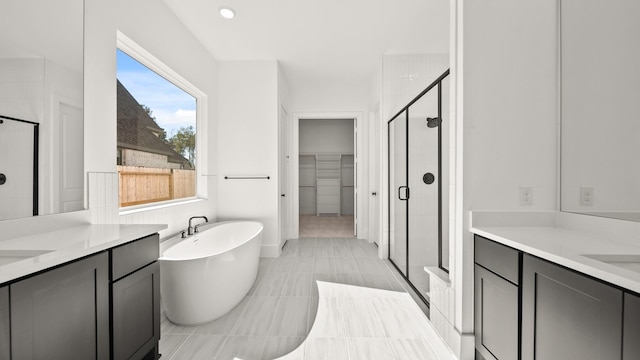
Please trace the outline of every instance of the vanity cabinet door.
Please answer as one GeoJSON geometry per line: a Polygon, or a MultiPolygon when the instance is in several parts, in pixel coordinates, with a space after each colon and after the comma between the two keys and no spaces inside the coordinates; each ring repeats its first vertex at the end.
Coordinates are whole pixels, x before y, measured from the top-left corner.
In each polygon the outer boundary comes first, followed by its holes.
{"type": "Polygon", "coordinates": [[[514,284],[475,264],[475,327],[476,349],[483,359],[492,360],[518,360],[518,352],[519,326],[518,319],[519,300],[518,295],[518,287],[514,284]]]}
{"type": "Polygon", "coordinates": [[[624,293],[624,307],[623,330],[623,360],[628,360],[637,359],[640,355],[640,297],[636,295],[628,293],[624,293]]]}
{"type": "Polygon", "coordinates": [[[104,252],[42,273],[10,285],[11,295],[11,339],[13,360],[30,359],[52,359],[105,360],[109,359],[109,300],[108,254],[104,252]]]}
{"type": "Polygon", "coordinates": [[[519,359],[520,319],[520,302],[519,295],[521,252],[475,234],[474,248],[475,270],[474,286],[475,342],[477,358],[489,360],[515,360],[519,359]]]}
{"type": "Polygon", "coordinates": [[[552,360],[556,359],[607,360],[621,358],[622,338],[622,291],[606,284],[562,267],[525,254],[523,265],[523,279],[522,360],[552,360]]]}
{"type": "Polygon", "coordinates": [[[9,302],[9,297],[8,286],[0,287],[0,360],[10,360],[10,325],[9,302]]]}
{"type": "Polygon", "coordinates": [[[156,261],[147,266],[113,283],[113,348],[115,360],[134,359],[155,359],[158,351],[157,347],[160,336],[160,312],[159,265],[156,261]]]}

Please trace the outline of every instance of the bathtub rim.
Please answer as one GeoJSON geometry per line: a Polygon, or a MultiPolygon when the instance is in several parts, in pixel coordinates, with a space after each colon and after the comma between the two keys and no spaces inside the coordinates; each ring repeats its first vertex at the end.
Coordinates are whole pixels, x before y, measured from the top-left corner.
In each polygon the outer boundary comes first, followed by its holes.
{"type": "Polygon", "coordinates": [[[160,248],[160,252],[158,260],[160,262],[179,262],[197,260],[213,257],[226,253],[246,244],[264,231],[264,225],[261,221],[247,220],[229,220],[227,221],[216,222],[199,226],[200,232],[204,232],[210,229],[227,224],[238,223],[252,223],[260,225],[257,231],[250,236],[245,240],[234,247],[222,252],[214,254],[208,254],[196,257],[180,258],[167,258],[163,255],[166,251],[179,244],[183,241],[188,240],[196,234],[190,235],[185,238],[182,238],[180,233],[174,235],[161,241],[160,248]]]}

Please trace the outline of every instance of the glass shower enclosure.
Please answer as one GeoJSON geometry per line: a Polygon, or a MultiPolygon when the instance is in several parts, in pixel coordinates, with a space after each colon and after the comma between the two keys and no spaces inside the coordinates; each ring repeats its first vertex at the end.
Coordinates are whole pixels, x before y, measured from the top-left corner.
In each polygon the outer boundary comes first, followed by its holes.
{"type": "Polygon", "coordinates": [[[39,127],[38,123],[0,115],[0,205],[0,220],[11,219],[19,217],[25,217],[38,215],[38,149],[39,127]]]}
{"type": "Polygon", "coordinates": [[[392,118],[388,122],[388,182],[389,186],[388,195],[389,260],[409,283],[425,303],[429,303],[429,277],[424,267],[436,267],[448,273],[449,254],[448,247],[448,175],[449,121],[443,109],[448,109],[449,99],[448,69],[392,118]]]}

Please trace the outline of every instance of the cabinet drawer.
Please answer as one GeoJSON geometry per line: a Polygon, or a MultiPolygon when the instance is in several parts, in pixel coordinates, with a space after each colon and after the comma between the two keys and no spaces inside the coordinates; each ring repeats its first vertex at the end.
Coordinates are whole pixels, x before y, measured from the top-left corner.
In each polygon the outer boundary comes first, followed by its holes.
{"type": "Polygon", "coordinates": [[[340,187],[336,186],[321,186],[317,187],[317,194],[320,195],[335,195],[335,196],[339,195],[340,191],[340,187]]]}
{"type": "Polygon", "coordinates": [[[159,255],[159,235],[155,234],[120,246],[112,249],[111,253],[112,259],[112,280],[114,281],[158,259],[159,255]]]}
{"type": "Polygon", "coordinates": [[[324,186],[335,187],[340,187],[340,179],[317,179],[317,186],[320,187],[324,186]]]}
{"type": "Polygon", "coordinates": [[[317,207],[317,212],[320,213],[340,213],[340,209],[339,204],[318,204],[317,207]]]}
{"type": "Polygon", "coordinates": [[[332,161],[330,162],[320,161],[316,163],[316,169],[321,170],[336,170],[340,169],[340,165],[339,162],[332,161]]]}
{"type": "Polygon", "coordinates": [[[519,272],[520,252],[516,250],[477,235],[475,235],[475,262],[512,282],[517,285],[519,284],[519,272]]]}
{"type": "Polygon", "coordinates": [[[331,205],[335,206],[339,208],[340,204],[340,197],[337,195],[318,195],[317,197],[317,201],[319,205],[322,204],[331,205]]]}

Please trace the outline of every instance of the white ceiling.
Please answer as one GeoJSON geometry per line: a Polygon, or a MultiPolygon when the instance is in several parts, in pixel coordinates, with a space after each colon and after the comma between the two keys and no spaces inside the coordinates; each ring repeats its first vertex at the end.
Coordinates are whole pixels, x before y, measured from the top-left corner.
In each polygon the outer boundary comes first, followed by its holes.
{"type": "Polygon", "coordinates": [[[369,84],[383,54],[449,53],[449,0],[164,0],[176,15],[211,53],[217,60],[258,60],[275,59],[279,61],[288,82],[293,88],[298,84],[346,83],[363,82],[369,84]],[[236,10],[237,17],[232,20],[224,19],[218,15],[218,7],[226,5],[236,10]]]}

